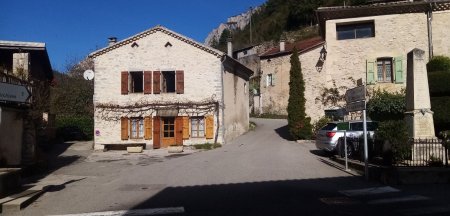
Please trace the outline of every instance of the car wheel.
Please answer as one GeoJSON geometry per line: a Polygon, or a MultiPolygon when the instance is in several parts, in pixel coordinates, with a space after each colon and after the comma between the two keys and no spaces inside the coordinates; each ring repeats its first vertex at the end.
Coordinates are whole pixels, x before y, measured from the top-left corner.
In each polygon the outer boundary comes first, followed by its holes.
{"type": "MultiPolygon", "coordinates": [[[[343,159],[345,156],[345,150],[344,141],[343,139],[339,139],[338,143],[340,155],[343,159]]],[[[347,157],[349,157],[350,158],[353,154],[354,150],[352,144],[347,142],[347,157]]]]}

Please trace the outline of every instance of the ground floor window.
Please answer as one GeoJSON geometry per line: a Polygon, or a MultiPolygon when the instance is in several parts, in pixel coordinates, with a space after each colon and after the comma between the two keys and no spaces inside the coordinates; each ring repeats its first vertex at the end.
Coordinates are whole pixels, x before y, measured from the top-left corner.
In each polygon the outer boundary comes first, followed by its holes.
{"type": "Polygon", "coordinates": [[[191,137],[203,137],[205,136],[205,132],[204,117],[191,117],[191,137]]]}
{"type": "Polygon", "coordinates": [[[131,126],[130,131],[131,129],[130,138],[133,139],[142,139],[144,135],[144,123],[143,118],[131,118],[130,120],[131,126]]]}
{"type": "Polygon", "coordinates": [[[175,118],[173,117],[166,117],[168,118],[163,118],[163,137],[166,138],[171,138],[175,137],[175,118]]]}

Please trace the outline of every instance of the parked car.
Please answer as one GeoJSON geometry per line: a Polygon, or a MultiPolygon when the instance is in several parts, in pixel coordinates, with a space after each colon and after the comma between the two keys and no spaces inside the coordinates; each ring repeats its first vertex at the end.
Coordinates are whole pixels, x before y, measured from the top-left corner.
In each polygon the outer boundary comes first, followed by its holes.
{"type": "MultiPolygon", "coordinates": [[[[339,139],[344,137],[344,129],[346,132],[346,136],[349,138],[357,138],[363,135],[363,120],[355,120],[353,121],[335,122],[331,122],[326,125],[317,132],[316,139],[316,148],[331,153],[338,153],[337,149],[338,150],[342,150],[344,148],[339,148],[339,144],[342,143],[342,139],[339,139]]],[[[378,122],[371,121],[367,121],[367,131],[370,138],[373,137],[375,131],[378,126],[378,122]]],[[[354,151],[354,146],[348,145],[347,152],[350,156],[354,151]]]]}

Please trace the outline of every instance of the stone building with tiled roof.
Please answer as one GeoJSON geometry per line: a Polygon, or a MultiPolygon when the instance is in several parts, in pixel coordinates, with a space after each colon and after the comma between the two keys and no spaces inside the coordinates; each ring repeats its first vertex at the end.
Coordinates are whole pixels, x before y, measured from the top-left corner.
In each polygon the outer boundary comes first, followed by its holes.
{"type": "Polygon", "coordinates": [[[110,45],[89,55],[94,60],[95,74],[94,84],[95,128],[95,148],[100,149],[119,146],[140,145],[153,148],[218,142],[224,143],[247,131],[249,122],[248,81],[253,72],[228,55],[222,52],[204,45],[161,26],[157,26],[118,42],[113,38],[110,45]]]}

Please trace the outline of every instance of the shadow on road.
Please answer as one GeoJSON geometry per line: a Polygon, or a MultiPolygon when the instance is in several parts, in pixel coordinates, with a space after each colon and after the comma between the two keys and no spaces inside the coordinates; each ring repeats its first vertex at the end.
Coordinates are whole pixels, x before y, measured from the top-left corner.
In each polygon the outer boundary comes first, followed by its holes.
{"type": "Polygon", "coordinates": [[[294,141],[294,139],[290,136],[288,128],[288,125],[285,125],[285,126],[275,129],[275,132],[282,138],[289,141],[294,141]]]}
{"type": "Polygon", "coordinates": [[[354,202],[350,203],[333,203],[333,200],[339,198],[342,200],[343,195],[336,192],[339,190],[344,190],[367,186],[360,177],[334,177],[329,178],[256,182],[229,184],[192,186],[180,187],[170,187],[166,188],[154,196],[132,208],[135,209],[160,208],[175,207],[184,207],[185,211],[184,215],[368,215],[363,206],[354,205],[354,202]]]}

